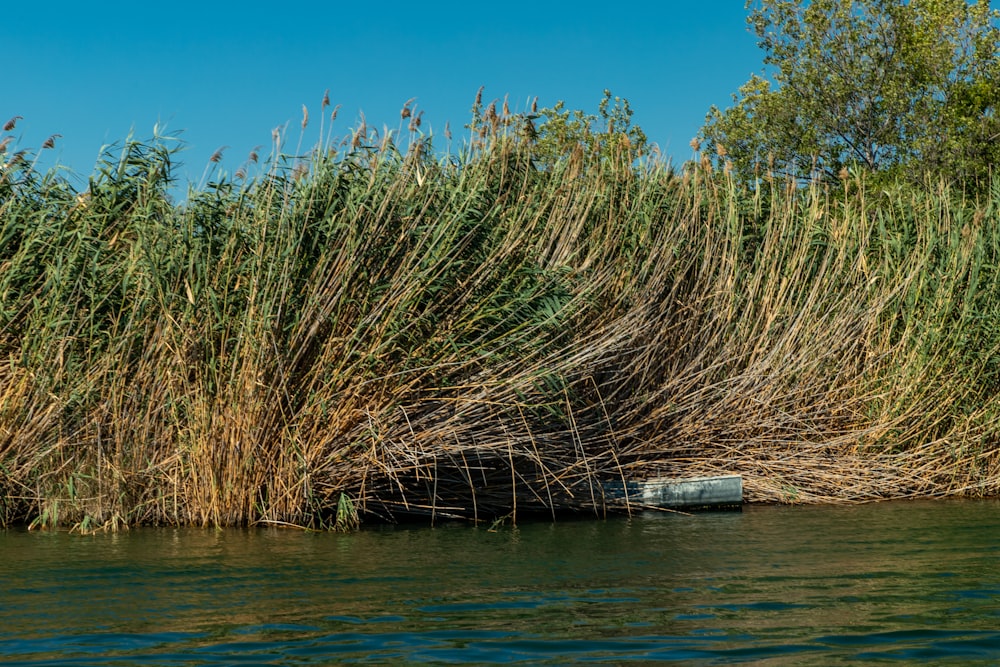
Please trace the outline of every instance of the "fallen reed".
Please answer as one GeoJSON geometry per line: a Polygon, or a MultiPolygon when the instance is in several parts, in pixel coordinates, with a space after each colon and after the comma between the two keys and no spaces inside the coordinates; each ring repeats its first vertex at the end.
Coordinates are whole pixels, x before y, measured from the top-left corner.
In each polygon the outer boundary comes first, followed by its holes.
{"type": "Polygon", "coordinates": [[[460,153],[443,157],[411,121],[409,145],[360,127],[342,144],[322,143],[304,160],[275,153],[227,178],[216,165],[205,187],[191,189],[184,204],[171,201],[171,147],[131,140],[105,156],[81,193],[54,173],[38,173],[24,154],[1,154],[0,190],[0,522],[86,530],[147,524],[347,526],[410,515],[485,520],[514,513],[630,509],[602,495],[604,481],[739,472],[751,501],[850,502],[899,497],[996,494],[1000,489],[998,380],[1000,376],[999,190],[976,202],[941,184],[872,191],[859,179],[843,189],[773,180],[745,189],[698,160],[678,171],[652,158],[640,163],[573,150],[540,164],[523,122],[492,111],[460,153]]]}

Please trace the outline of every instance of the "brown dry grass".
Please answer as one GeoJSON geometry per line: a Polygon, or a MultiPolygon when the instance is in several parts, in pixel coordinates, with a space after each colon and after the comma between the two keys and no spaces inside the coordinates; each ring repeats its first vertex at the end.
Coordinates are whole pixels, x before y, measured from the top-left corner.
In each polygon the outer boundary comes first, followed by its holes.
{"type": "Polygon", "coordinates": [[[678,176],[663,164],[632,165],[575,152],[541,170],[531,162],[531,141],[496,129],[479,148],[439,163],[419,136],[405,155],[364,128],[352,134],[346,156],[324,146],[307,163],[274,161],[242,186],[217,179],[179,208],[167,199],[170,151],[132,142],[96,174],[84,208],[69,188],[14,165],[0,179],[0,294],[0,519],[41,526],[118,527],[147,523],[234,525],[265,523],[347,528],[359,517],[393,519],[406,514],[487,519],[514,512],[623,509],[601,492],[603,482],[663,475],[742,474],[748,501],[851,502],[900,497],[996,494],[1000,488],[998,457],[997,201],[965,202],[946,189],[871,194],[854,182],[848,196],[778,182],[753,193],[739,190],[726,176],[695,167],[678,176]]]}

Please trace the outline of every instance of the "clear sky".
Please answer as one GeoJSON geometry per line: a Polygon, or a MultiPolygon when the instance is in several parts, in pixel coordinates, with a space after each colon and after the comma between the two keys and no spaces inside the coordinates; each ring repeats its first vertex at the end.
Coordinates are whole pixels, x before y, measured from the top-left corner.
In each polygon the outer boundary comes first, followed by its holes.
{"type": "Polygon", "coordinates": [[[58,161],[86,180],[103,145],[123,140],[131,130],[137,138],[150,138],[155,124],[180,133],[188,148],[182,154],[181,179],[198,182],[213,151],[228,145],[222,165],[233,172],[257,144],[269,149],[273,127],[287,125],[292,150],[299,139],[303,103],[312,115],[304,145],[312,145],[318,137],[319,106],[326,88],[334,105],[342,105],[333,132],[343,136],[365,114],[370,126],[398,128],[401,105],[411,97],[424,113],[422,129],[440,134],[448,120],[457,139],[480,85],[486,102],[509,95],[513,110],[524,110],[535,95],[543,107],[564,99],[568,107],[594,112],[605,88],[631,101],[635,120],[675,163],[691,157],[690,143],[711,104],[726,107],[737,88],[762,67],[762,54],[746,27],[744,0],[557,2],[307,2],[228,3],[217,0],[151,2],[21,0],[6,3],[0,15],[3,75],[0,81],[0,124],[15,115],[24,116],[13,133],[18,148],[36,149],[53,133],[62,134],[42,164],[58,161]]]}

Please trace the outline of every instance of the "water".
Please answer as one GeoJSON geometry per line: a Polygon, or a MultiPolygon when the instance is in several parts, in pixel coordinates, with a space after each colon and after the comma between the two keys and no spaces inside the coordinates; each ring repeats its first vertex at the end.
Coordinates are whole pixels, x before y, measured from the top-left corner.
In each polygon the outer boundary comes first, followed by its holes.
{"type": "Polygon", "coordinates": [[[13,665],[310,665],[349,662],[527,663],[677,661],[688,665],[765,661],[769,664],[898,663],[996,664],[1000,655],[1000,502],[895,503],[854,507],[749,507],[743,513],[649,514],[631,519],[523,525],[494,532],[462,526],[380,529],[345,535],[276,530],[143,529],[116,535],[87,536],[17,531],[0,532],[0,662],[13,665]]]}

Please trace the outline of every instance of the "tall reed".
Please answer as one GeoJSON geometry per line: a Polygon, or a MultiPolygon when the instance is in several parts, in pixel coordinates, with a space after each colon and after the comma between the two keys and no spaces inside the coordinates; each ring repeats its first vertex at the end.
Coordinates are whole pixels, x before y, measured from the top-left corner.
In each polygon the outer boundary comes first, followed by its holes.
{"type": "Polygon", "coordinates": [[[635,501],[604,498],[603,482],[652,476],[741,472],[749,500],[793,502],[858,501],[895,497],[996,494],[1000,488],[997,451],[1000,324],[998,187],[987,201],[968,201],[944,185],[871,192],[858,180],[842,192],[772,180],[748,191],[697,162],[678,172],[654,160],[642,164],[574,151],[545,165],[533,158],[533,138],[498,116],[460,154],[441,158],[415,128],[406,149],[361,127],[342,145],[321,144],[305,162],[274,154],[251,175],[230,179],[217,170],[180,205],[171,202],[171,147],[131,140],[105,156],[81,194],[54,173],[38,174],[26,159],[6,161],[0,178],[0,521],[95,529],[151,523],[212,525],[281,524],[331,528],[412,514],[482,520],[513,513],[627,509],[635,501]]]}

